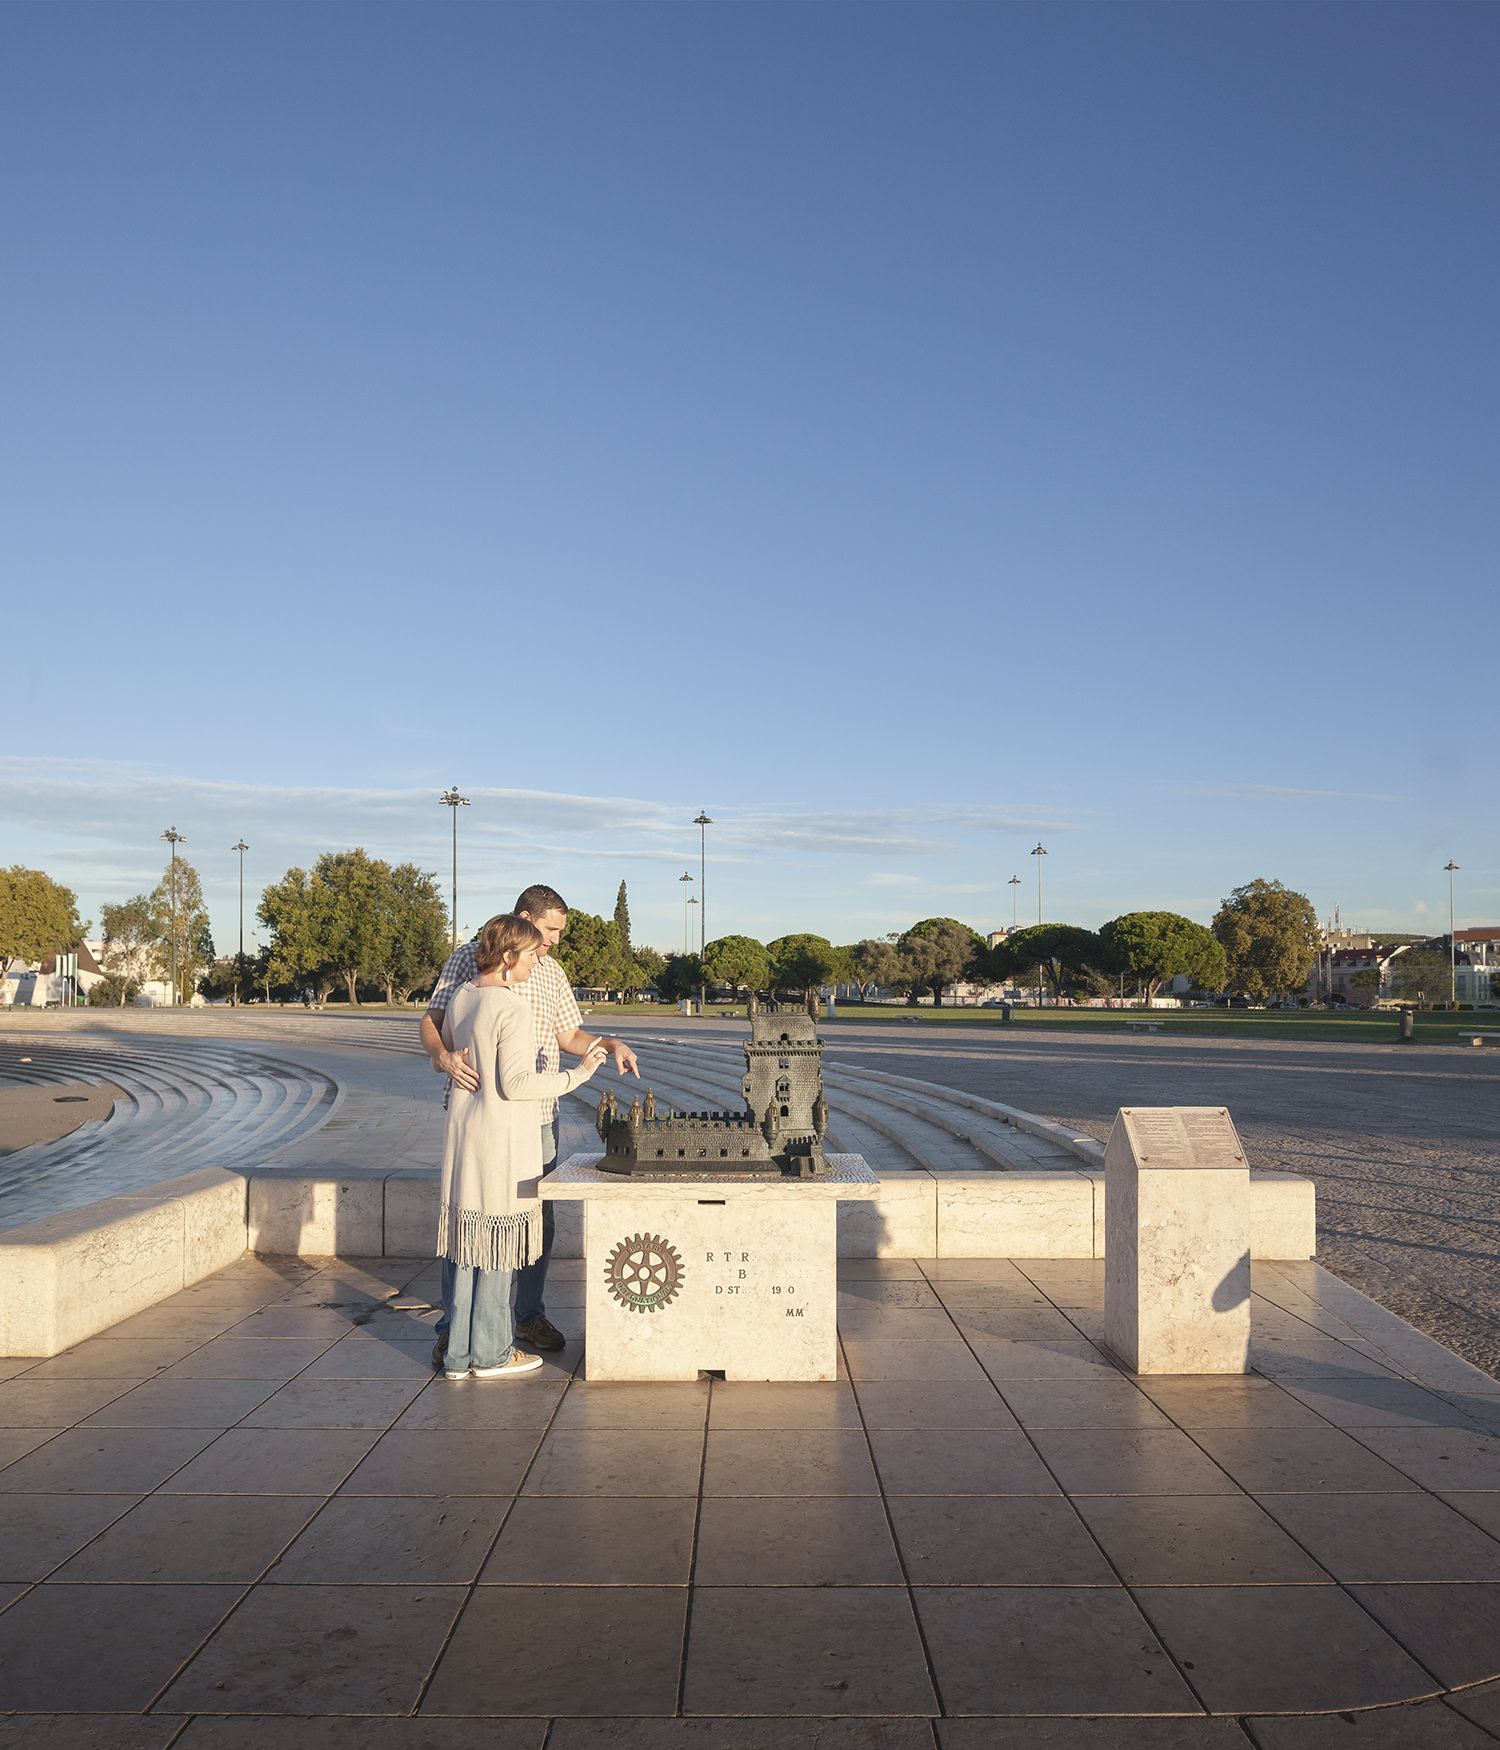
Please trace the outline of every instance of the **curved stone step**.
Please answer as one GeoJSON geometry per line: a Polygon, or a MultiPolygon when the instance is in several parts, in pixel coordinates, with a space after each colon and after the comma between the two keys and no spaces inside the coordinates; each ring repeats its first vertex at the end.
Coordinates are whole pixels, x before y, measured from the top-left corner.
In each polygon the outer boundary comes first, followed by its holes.
{"type": "Polygon", "coordinates": [[[339,1084],[324,1072],[229,1041],[180,1041],[117,1033],[58,1046],[51,1041],[11,1035],[36,1062],[26,1067],[37,1072],[112,1083],[125,1094],[108,1120],[21,1151],[0,1163],[0,1229],[20,1225],[208,1165],[233,1169],[252,1165],[325,1124],[341,1100],[339,1084]]]}

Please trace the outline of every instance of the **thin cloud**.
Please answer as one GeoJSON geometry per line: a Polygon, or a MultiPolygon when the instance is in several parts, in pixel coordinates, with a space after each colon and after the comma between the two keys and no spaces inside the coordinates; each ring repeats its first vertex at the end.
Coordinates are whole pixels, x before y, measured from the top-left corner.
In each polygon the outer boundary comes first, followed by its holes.
{"type": "Polygon", "coordinates": [[[1365,801],[1383,803],[1405,803],[1407,798],[1379,793],[1350,792],[1252,784],[1191,786],[1189,793],[1203,796],[1239,799],[1333,801],[1365,801]]]}

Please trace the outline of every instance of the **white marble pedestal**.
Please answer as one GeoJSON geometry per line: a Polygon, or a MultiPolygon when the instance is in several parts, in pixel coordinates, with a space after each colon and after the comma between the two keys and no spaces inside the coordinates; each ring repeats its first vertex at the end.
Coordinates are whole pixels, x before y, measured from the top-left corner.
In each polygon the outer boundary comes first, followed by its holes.
{"type": "Polygon", "coordinates": [[[1226,1109],[1216,1107],[1120,1108],[1106,1148],[1105,1341],[1127,1366],[1141,1374],[1246,1373],[1250,1327],[1249,1175],[1245,1152],[1226,1109]]]}
{"type": "Polygon", "coordinates": [[[586,1377],[591,1380],[693,1380],[702,1372],[722,1373],[726,1380],[830,1380],[836,1377],[836,1204],[839,1199],[873,1197],[879,1180],[859,1155],[831,1155],[832,1177],[815,1181],[749,1181],[728,1176],[637,1179],[598,1171],[596,1154],[574,1156],[541,1181],[543,1198],[580,1201],[584,1207],[586,1377]]]}

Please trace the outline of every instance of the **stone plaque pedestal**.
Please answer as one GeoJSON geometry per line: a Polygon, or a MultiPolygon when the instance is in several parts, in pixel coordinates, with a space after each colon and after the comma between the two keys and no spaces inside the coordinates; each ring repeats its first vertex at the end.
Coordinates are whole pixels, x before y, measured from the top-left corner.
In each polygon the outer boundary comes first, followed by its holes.
{"type": "Polygon", "coordinates": [[[1129,1368],[1143,1374],[1239,1374],[1247,1371],[1250,1319],[1249,1175],[1245,1153],[1226,1110],[1214,1106],[1120,1109],[1106,1151],[1106,1343],[1129,1368]]]}
{"type": "Polygon", "coordinates": [[[809,1181],[753,1181],[723,1177],[629,1178],[596,1170],[597,1155],[575,1155],[541,1181],[544,1199],[583,1201],[587,1378],[591,1380],[692,1380],[702,1372],[722,1373],[726,1380],[833,1380],[836,1376],[836,1202],[844,1198],[871,1198],[879,1181],[860,1155],[830,1155],[831,1178],[809,1181]]]}

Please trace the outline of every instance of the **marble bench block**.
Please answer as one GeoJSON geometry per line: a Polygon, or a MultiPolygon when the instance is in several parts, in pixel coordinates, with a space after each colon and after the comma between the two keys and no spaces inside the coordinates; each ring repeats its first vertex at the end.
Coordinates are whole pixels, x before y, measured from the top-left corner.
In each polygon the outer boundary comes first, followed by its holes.
{"type": "MultiPolygon", "coordinates": [[[[1316,1183],[1305,1175],[1269,1170],[1251,1170],[1249,1177],[1250,1250],[1253,1261],[1303,1261],[1316,1255],[1316,1183]]],[[[1106,1257],[1107,1203],[1106,1174],[1102,1171],[1087,1172],[1094,1184],[1094,1257],[1106,1257]]]]}
{"type": "Polygon", "coordinates": [[[870,1200],[841,1199],[837,1203],[837,1255],[850,1258],[926,1257],[937,1256],[937,1199],[935,1178],[925,1171],[884,1172],[870,1200]]]}
{"type": "Polygon", "coordinates": [[[1250,1330],[1250,1183],[1244,1150],[1225,1109],[1208,1107],[1121,1108],[1112,1129],[1106,1153],[1107,1247],[1106,1256],[1105,1341],[1127,1366],[1141,1374],[1239,1374],[1247,1372],[1250,1330]]]}
{"type": "Polygon", "coordinates": [[[246,1191],[243,1176],[217,1169],[206,1169],[143,1188],[140,1193],[112,1198],[0,1233],[0,1356],[50,1356],[104,1330],[236,1261],[244,1254],[246,1239],[246,1191]]]}
{"type": "Polygon", "coordinates": [[[694,1380],[703,1372],[721,1373],[726,1380],[831,1380],[837,1377],[836,1285],[836,1208],[840,1198],[871,1198],[877,1189],[874,1175],[858,1156],[830,1156],[835,1176],[818,1182],[756,1181],[725,1176],[642,1179],[600,1173],[594,1165],[599,1155],[573,1157],[542,1181],[543,1197],[555,1204],[577,1202],[584,1210],[586,1376],[591,1380],[694,1380]]]}
{"type": "Polygon", "coordinates": [[[273,1174],[254,1175],[249,1179],[248,1222],[250,1249],[258,1254],[314,1256],[375,1257],[385,1255],[384,1230],[385,1174],[347,1175],[334,1178],[273,1174]]]}
{"type": "Polygon", "coordinates": [[[242,1258],[247,1246],[247,1182],[243,1174],[222,1169],[208,1168],[154,1184],[148,1188],[150,1196],[172,1198],[180,1203],[183,1216],[183,1286],[191,1286],[242,1258]]]}
{"type": "Polygon", "coordinates": [[[390,1173],[384,1178],[383,1255],[390,1257],[427,1257],[436,1255],[440,1193],[440,1174],[436,1168],[411,1168],[390,1173]]]}
{"type": "Polygon", "coordinates": [[[935,1180],[937,1205],[936,1257],[1086,1258],[1094,1256],[1094,1193],[1090,1178],[1083,1172],[1007,1171],[982,1180],[942,1177],[935,1180]]]}
{"type": "Polygon", "coordinates": [[[1313,1179],[1290,1172],[1252,1171],[1250,1175],[1250,1249],[1253,1260],[1310,1260],[1316,1253],[1316,1188],[1313,1179]]]}

